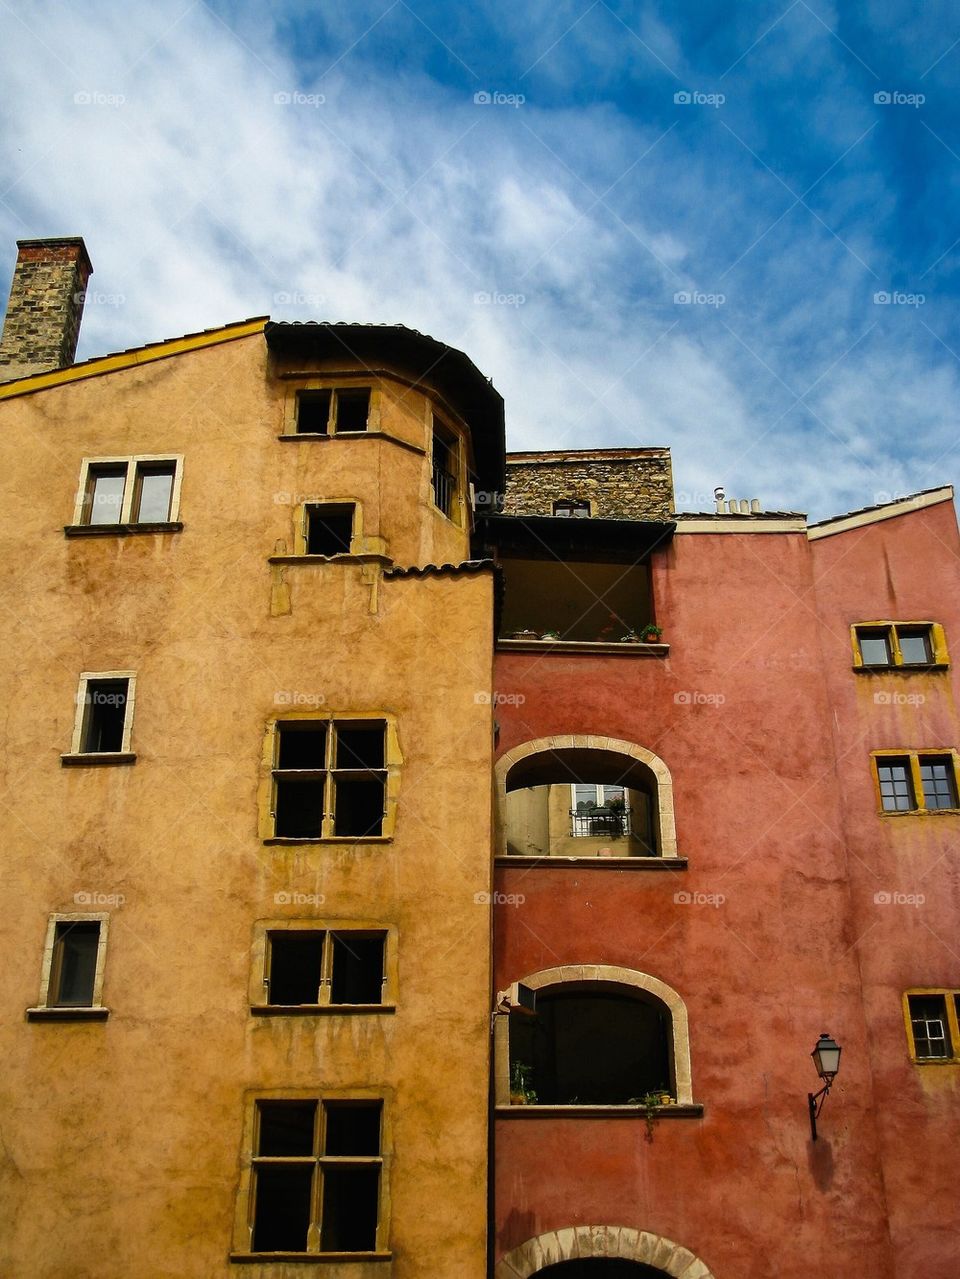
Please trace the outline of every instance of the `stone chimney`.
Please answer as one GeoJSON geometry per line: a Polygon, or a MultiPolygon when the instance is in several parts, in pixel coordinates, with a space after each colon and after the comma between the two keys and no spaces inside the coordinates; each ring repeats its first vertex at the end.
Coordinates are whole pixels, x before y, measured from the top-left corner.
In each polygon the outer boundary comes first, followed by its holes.
{"type": "Polygon", "coordinates": [[[86,287],[92,268],[82,237],[17,240],[18,253],[0,345],[0,382],[66,367],[74,362],[86,287]]]}

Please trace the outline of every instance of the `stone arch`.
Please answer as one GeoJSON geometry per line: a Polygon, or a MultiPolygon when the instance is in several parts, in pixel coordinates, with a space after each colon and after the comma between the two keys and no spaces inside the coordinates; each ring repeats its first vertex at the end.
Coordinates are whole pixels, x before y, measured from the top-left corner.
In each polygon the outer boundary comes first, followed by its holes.
{"type": "Polygon", "coordinates": [[[648,770],[656,785],[655,818],[660,856],[674,858],[678,857],[672,779],[666,764],[652,752],[636,743],[604,736],[579,734],[547,737],[523,743],[502,755],[495,765],[497,836],[497,855],[506,855],[506,825],[505,814],[509,775],[521,762],[537,755],[590,751],[616,755],[639,762],[648,770]]]}
{"type": "MultiPolygon", "coordinates": [[[[688,1015],[683,999],[675,990],[657,978],[639,971],[611,965],[565,965],[540,971],[521,977],[522,984],[538,991],[548,987],[571,983],[602,982],[643,990],[661,1002],[670,1011],[672,1027],[672,1065],[676,1100],[677,1104],[693,1104],[688,1015]]],[[[509,1062],[507,1068],[509,1079],[509,1062]]]]}
{"type": "Polygon", "coordinates": [[[654,1267],[673,1279],[715,1279],[709,1268],[690,1251],[669,1239],[644,1231],[622,1226],[595,1225],[573,1227],[547,1232],[524,1242],[501,1259],[495,1268],[494,1279],[529,1279],[547,1266],[568,1260],[587,1258],[605,1258],[637,1261],[654,1267]]]}

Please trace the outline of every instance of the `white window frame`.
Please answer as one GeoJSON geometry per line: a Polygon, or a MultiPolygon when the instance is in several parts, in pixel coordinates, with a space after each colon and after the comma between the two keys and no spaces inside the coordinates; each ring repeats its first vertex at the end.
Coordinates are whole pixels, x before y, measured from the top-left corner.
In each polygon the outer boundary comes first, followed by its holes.
{"type": "MultiPolygon", "coordinates": [[[[597,784],[585,783],[570,783],[570,789],[571,797],[570,810],[573,815],[578,814],[576,788],[593,785],[595,789],[596,799],[598,807],[602,807],[605,801],[602,791],[607,788],[619,788],[624,794],[624,815],[630,815],[631,811],[629,799],[629,790],[627,786],[621,783],[601,783],[597,784]]],[[[575,818],[571,816],[571,836],[576,837],[597,837],[590,836],[589,832],[583,833],[577,831],[575,818]]]]}
{"type": "Polygon", "coordinates": [[[76,699],[76,713],[70,755],[82,758],[112,757],[117,754],[131,754],[131,741],[136,692],[136,672],[128,670],[115,671],[84,672],[80,674],[76,699]],[[122,742],[120,752],[95,752],[82,750],[82,743],[88,685],[92,681],[117,681],[125,679],[128,683],[122,742]]]}
{"type": "Polygon", "coordinates": [[[103,456],[83,458],[79,485],[76,497],[73,523],[74,527],[91,527],[107,529],[120,525],[137,524],[131,517],[136,484],[137,470],[140,465],[172,464],[174,468],[173,481],[168,519],[160,523],[178,523],[184,455],[164,454],[118,456],[103,456]],[[90,470],[102,466],[125,467],[126,471],[120,517],[116,524],[92,525],[84,519],[87,493],[90,482],[90,470]]]}
{"type": "Polygon", "coordinates": [[[92,1011],[105,1011],[102,1002],[102,992],[110,914],[106,912],[81,912],[77,913],[53,913],[49,915],[42,962],[40,988],[38,1003],[33,1011],[54,1013],[63,1016],[80,1015],[92,1011]],[[50,988],[57,928],[59,923],[77,923],[82,922],[98,922],[100,926],[92,1002],[88,1005],[62,1005],[50,1003],[50,988]]]}

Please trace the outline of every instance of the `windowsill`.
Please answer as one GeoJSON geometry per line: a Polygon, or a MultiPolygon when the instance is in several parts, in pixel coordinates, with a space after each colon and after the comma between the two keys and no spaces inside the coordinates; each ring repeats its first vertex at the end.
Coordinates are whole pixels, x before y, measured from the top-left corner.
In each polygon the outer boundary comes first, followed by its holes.
{"type": "Polygon", "coordinates": [[[688,869],[688,859],[679,857],[627,856],[618,857],[584,856],[572,856],[500,855],[495,858],[496,867],[568,867],[624,870],[679,871],[688,869]]]}
{"type": "Polygon", "coordinates": [[[880,810],[878,815],[884,818],[930,817],[960,815],[960,808],[949,808],[925,809],[895,810],[880,810]]]}
{"type": "Polygon", "coordinates": [[[371,1014],[392,1014],[396,1012],[396,1004],[320,1005],[250,1005],[251,1015],[262,1016],[313,1016],[371,1014]]]}
{"type": "MultiPolygon", "coordinates": [[[[578,1105],[504,1104],[495,1105],[496,1116],[501,1119],[506,1116],[528,1118],[597,1118],[648,1119],[648,1108],[642,1105],[578,1105]]],[[[705,1108],[700,1102],[652,1106],[649,1113],[652,1119],[691,1119],[702,1118],[705,1108]]]]}
{"type": "Polygon", "coordinates": [[[882,665],[854,665],[852,669],[854,673],[863,675],[916,674],[930,672],[941,672],[949,669],[949,663],[916,663],[912,664],[904,663],[903,664],[886,666],[882,665]]]}
{"type": "Polygon", "coordinates": [[[669,656],[670,646],[666,643],[624,642],[527,639],[511,639],[501,638],[496,641],[496,650],[506,652],[536,652],[540,653],[612,655],[630,657],[663,658],[669,656]]]}
{"type": "Polygon", "coordinates": [[[135,752],[105,752],[71,753],[60,754],[61,766],[89,766],[122,765],[132,764],[136,762],[137,756],[135,752]]]}
{"type": "Polygon", "coordinates": [[[268,563],[275,564],[295,564],[299,563],[318,564],[334,563],[354,564],[377,563],[392,567],[394,561],[391,557],[377,553],[365,552],[363,553],[338,553],[331,556],[311,554],[294,554],[272,555],[268,557],[268,563]]]}
{"type": "Polygon", "coordinates": [[[107,1007],[100,1006],[82,1007],[36,1006],[26,1009],[26,1018],[30,1021],[106,1021],[110,1011],[107,1007]]]}
{"type": "Polygon", "coordinates": [[[289,432],[278,435],[278,440],[334,440],[338,438],[361,438],[367,436],[381,436],[381,430],[365,428],[357,431],[311,432],[289,432]]]}
{"type": "Polygon", "coordinates": [[[960,1058],[931,1058],[919,1059],[913,1058],[913,1064],[920,1067],[931,1066],[935,1066],[939,1067],[946,1066],[956,1066],[960,1065],[960,1058]]]}
{"type": "Polygon", "coordinates": [[[184,524],[179,521],[145,522],[105,525],[72,525],[64,526],[64,533],[68,537],[123,536],[134,534],[170,533],[183,531],[184,524]]]}
{"type": "Polygon", "coordinates": [[[339,1252],[317,1253],[287,1252],[256,1253],[250,1252],[231,1252],[230,1261],[236,1263],[255,1263],[266,1264],[278,1262],[297,1262],[318,1264],[336,1262],[384,1262],[392,1260],[393,1254],[389,1251],[382,1252],[339,1252]]]}
{"type": "Polygon", "coordinates": [[[266,845],[303,845],[318,844],[335,845],[374,844],[392,842],[393,835],[365,836],[343,836],[301,837],[286,837],[276,836],[264,838],[262,842],[266,845]]]}

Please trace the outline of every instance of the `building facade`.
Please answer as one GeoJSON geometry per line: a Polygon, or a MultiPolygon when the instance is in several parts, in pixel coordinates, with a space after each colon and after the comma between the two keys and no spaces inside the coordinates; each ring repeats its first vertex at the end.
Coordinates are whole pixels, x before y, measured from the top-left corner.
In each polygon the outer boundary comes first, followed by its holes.
{"type": "Polygon", "coordinates": [[[464,354],[403,327],[250,321],[73,364],[89,260],[79,239],[22,242],[0,352],[3,779],[8,962],[0,986],[3,1061],[0,1272],[10,1276],[292,1276],[313,1262],[334,1278],[797,1279],[808,1274],[954,1279],[960,1244],[955,1196],[960,1039],[958,720],[953,656],[960,642],[957,524],[949,486],[822,522],[720,498],[709,514],[677,514],[667,447],[505,454],[502,399],[464,354]],[[812,1131],[807,1098],[823,1086],[809,1055],[822,1031],[842,1045],[841,1065],[812,1131]]]}

